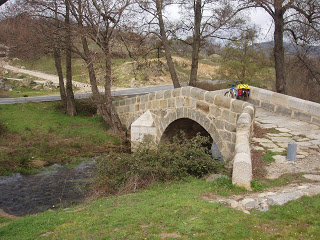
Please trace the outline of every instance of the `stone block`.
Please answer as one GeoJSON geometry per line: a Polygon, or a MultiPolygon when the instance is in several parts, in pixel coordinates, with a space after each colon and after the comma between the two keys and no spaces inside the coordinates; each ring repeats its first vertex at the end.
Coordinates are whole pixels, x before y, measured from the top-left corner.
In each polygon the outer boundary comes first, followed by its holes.
{"type": "Polygon", "coordinates": [[[176,106],[177,108],[185,106],[184,105],[184,103],[185,101],[183,97],[177,97],[176,100],[176,106]]]}
{"type": "Polygon", "coordinates": [[[190,96],[195,99],[199,100],[199,95],[201,91],[201,89],[197,88],[192,88],[190,91],[190,96]]]}
{"type": "Polygon", "coordinates": [[[215,118],[217,118],[221,116],[222,112],[222,110],[218,107],[214,105],[210,105],[210,110],[209,114],[213,116],[215,118]]]}
{"type": "Polygon", "coordinates": [[[130,105],[131,103],[131,99],[129,98],[127,99],[125,99],[125,105],[130,105]]]}
{"type": "Polygon", "coordinates": [[[217,95],[216,94],[214,103],[218,106],[225,107],[223,108],[230,109],[232,99],[224,96],[222,95],[217,95]]]}
{"type": "Polygon", "coordinates": [[[140,103],[141,101],[140,96],[136,96],[136,103],[140,103]]]}
{"type": "Polygon", "coordinates": [[[182,118],[184,117],[183,110],[183,108],[181,107],[176,109],[177,115],[177,119],[182,118]]]}
{"type": "Polygon", "coordinates": [[[156,99],[163,99],[164,97],[164,91],[160,91],[156,92],[156,99]]]}
{"type": "Polygon", "coordinates": [[[153,101],[152,102],[152,108],[155,109],[159,109],[160,105],[160,100],[155,100],[153,101]]]}
{"type": "Polygon", "coordinates": [[[304,113],[296,111],[294,111],[293,117],[297,119],[302,121],[311,122],[311,115],[309,114],[304,113]]]}
{"type": "Polygon", "coordinates": [[[252,99],[250,98],[249,97],[248,102],[254,105],[259,107],[260,105],[260,100],[256,99],[252,99]]]}
{"type": "Polygon", "coordinates": [[[160,109],[164,109],[168,107],[168,100],[166,99],[162,100],[160,100],[160,109]]]}
{"type": "Polygon", "coordinates": [[[306,101],[305,108],[305,112],[314,116],[319,117],[320,117],[320,105],[319,103],[309,102],[311,101],[306,101]]]}
{"type": "Polygon", "coordinates": [[[175,98],[172,98],[168,99],[168,107],[171,108],[175,108],[176,107],[175,102],[175,98]]]}
{"type": "Polygon", "coordinates": [[[139,106],[140,110],[144,111],[146,108],[145,104],[146,105],[145,103],[140,103],[139,106]]]}
{"type": "Polygon", "coordinates": [[[114,101],[113,100],[112,105],[116,107],[119,106],[119,101],[114,101]]]}
{"type": "Polygon", "coordinates": [[[193,98],[191,98],[190,101],[190,107],[192,108],[196,108],[196,104],[197,100],[193,98]]]}
{"type": "Polygon", "coordinates": [[[251,190],[252,170],[251,158],[250,154],[246,153],[239,153],[235,155],[233,165],[232,183],[237,186],[244,187],[249,190],[251,190]]]}
{"type": "Polygon", "coordinates": [[[183,87],[181,90],[182,95],[188,97],[190,96],[190,92],[192,88],[193,87],[188,86],[187,87],[183,87]]]}
{"type": "Polygon", "coordinates": [[[177,97],[181,96],[181,88],[174,88],[172,91],[172,97],[177,97]]]}
{"type": "Polygon", "coordinates": [[[198,100],[204,100],[205,96],[205,94],[208,92],[206,91],[201,89],[199,92],[198,96],[198,100]]]}
{"type": "Polygon", "coordinates": [[[206,92],[205,97],[205,101],[211,104],[214,103],[215,95],[214,93],[210,92],[206,92]]]}
{"type": "Polygon", "coordinates": [[[228,123],[232,123],[235,124],[237,120],[237,114],[232,112],[229,110],[224,109],[222,112],[221,118],[224,120],[230,122],[228,123]]]}
{"type": "Polygon", "coordinates": [[[221,130],[225,128],[225,121],[220,120],[216,119],[214,119],[213,122],[215,124],[216,128],[221,130]]]}
{"type": "Polygon", "coordinates": [[[235,132],[236,130],[236,125],[234,124],[228,123],[230,122],[225,122],[225,129],[230,132],[235,132]]]}
{"type": "Polygon", "coordinates": [[[168,90],[164,91],[164,99],[167,99],[172,97],[172,90],[168,90]]]}
{"type": "Polygon", "coordinates": [[[146,109],[152,109],[152,102],[150,101],[149,100],[146,104],[146,109]]]}
{"type": "Polygon", "coordinates": [[[141,97],[140,95],[141,103],[145,103],[148,102],[148,95],[142,95],[141,97]]]}
{"type": "Polygon", "coordinates": [[[129,105],[130,111],[130,112],[134,112],[135,110],[135,106],[136,105],[133,104],[129,105]]]}
{"type": "Polygon", "coordinates": [[[279,105],[284,107],[284,108],[288,107],[289,100],[289,96],[283,94],[277,93],[273,93],[270,101],[271,102],[276,105],[279,105]]]}
{"type": "Polygon", "coordinates": [[[251,105],[249,106],[245,106],[243,110],[243,113],[248,113],[250,116],[252,121],[254,119],[255,111],[253,106],[251,105]]]}
{"type": "Polygon", "coordinates": [[[150,101],[155,100],[155,93],[152,93],[148,94],[148,100],[150,101]]]}
{"type": "Polygon", "coordinates": [[[240,143],[235,145],[235,151],[236,155],[238,153],[250,153],[250,147],[248,142],[246,143],[240,143]]]}
{"type": "Polygon", "coordinates": [[[234,100],[233,102],[232,100],[232,104],[231,111],[238,113],[242,113],[243,107],[245,103],[245,102],[237,100],[234,100]]]}
{"type": "Polygon", "coordinates": [[[260,93],[260,88],[252,87],[250,89],[250,98],[248,99],[259,99],[260,93]]]}
{"type": "Polygon", "coordinates": [[[140,105],[139,104],[135,104],[135,112],[139,111],[140,109],[140,105]]]}
{"type": "Polygon", "coordinates": [[[289,99],[288,104],[289,108],[296,109],[302,111],[306,110],[305,109],[305,105],[306,101],[305,100],[293,97],[289,97],[289,99]]]}
{"type": "Polygon", "coordinates": [[[247,113],[242,113],[238,119],[237,122],[237,133],[239,130],[239,132],[241,131],[250,132],[251,126],[251,118],[249,114],[247,113]]]}
{"type": "Polygon", "coordinates": [[[197,101],[196,104],[196,109],[197,109],[204,112],[206,114],[210,113],[209,112],[209,105],[203,102],[199,101],[197,101]]]}
{"type": "Polygon", "coordinates": [[[221,138],[224,142],[226,141],[231,142],[231,133],[227,131],[221,130],[220,129],[219,134],[221,138]]]}
{"type": "Polygon", "coordinates": [[[291,117],[292,111],[292,110],[281,106],[277,106],[276,109],[276,111],[275,112],[285,116],[287,116],[291,117]]]}
{"type": "Polygon", "coordinates": [[[271,103],[263,102],[261,102],[261,108],[265,109],[269,111],[274,112],[275,110],[275,105],[271,103]]]}
{"type": "Polygon", "coordinates": [[[271,102],[272,95],[274,92],[267,90],[263,89],[259,89],[259,99],[261,100],[265,100],[271,102]]]}
{"type": "Polygon", "coordinates": [[[124,106],[125,104],[125,100],[120,100],[119,103],[120,106],[124,106]]]}

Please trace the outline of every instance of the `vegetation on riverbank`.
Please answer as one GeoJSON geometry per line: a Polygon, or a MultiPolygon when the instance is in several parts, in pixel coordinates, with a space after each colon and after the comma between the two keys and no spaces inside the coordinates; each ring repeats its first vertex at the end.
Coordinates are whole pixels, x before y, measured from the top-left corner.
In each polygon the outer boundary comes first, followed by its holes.
{"type": "Polygon", "coordinates": [[[70,163],[78,160],[82,157],[89,157],[98,155],[110,151],[118,151],[122,146],[119,140],[108,134],[108,130],[98,114],[96,116],[96,108],[86,101],[78,100],[77,105],[79,115],[72,118],[62,112],[60,102],[36,103],[31,103],[8,105],[0,105],[0,121],[4,129],[3,134],[0,139],[0,175],[8,175],[14,172],[29,173],[38,168],[47,165],[55,163],[70,163]]]}

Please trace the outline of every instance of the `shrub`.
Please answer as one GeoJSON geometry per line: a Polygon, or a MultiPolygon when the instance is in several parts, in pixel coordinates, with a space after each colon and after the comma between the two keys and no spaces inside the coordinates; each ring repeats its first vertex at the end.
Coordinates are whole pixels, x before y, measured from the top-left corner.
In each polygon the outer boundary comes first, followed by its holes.
{"type": "Polygon", "coordinates": [[[152,147],[147,143],[141,144],[137,151],[131,154],[126,153],[116,154],[112,154],[97,161],[97,175],[95,189],[99,194],[121,194],[143,188],[154,182],[160,182],[186,179],[191,176],[200,178],[209,173],[217,173],[223,169],[223,163],[218,161],[214,161],[208,150],[204,145],[208,143],[209,139],[200,135],[188,140],[184,135],[180,137],[175,137],[172,142],[166,142],[161,144],[156,148],[152,147]]]}

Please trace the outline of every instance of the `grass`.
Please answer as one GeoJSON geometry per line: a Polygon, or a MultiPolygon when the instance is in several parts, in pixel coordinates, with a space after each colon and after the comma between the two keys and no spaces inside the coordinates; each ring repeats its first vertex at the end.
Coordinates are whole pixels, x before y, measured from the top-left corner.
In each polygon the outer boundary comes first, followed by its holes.
{"type": "Polygon", "coordinates": [[[224,206],[219,203],[211,203],[201,199],[204,194],[210,192],[218,192],[214,184],[191,178],[190,182],[169,184],[152,185],[149,189],[135,193],[122,196],[104,198],[82,205],[67,209],[53,210],[15,220],[0,220],[0,222],[8,221],[0,226],[0,239],[134,239],[172,239],[176,238],[189,239],[317,239],[320,232],[320,196],[311,197],[304,197],[300,200],[290,202],[283,206],[274,206],[267,212],[261,212],[253,211],[250,215],[224,206]]]}
{"type": "Polygon", "coordinates": [[[278,155],[286,155],[286,152],[273,152],[269,150],[267,150],[263,156],[264,161],[266,161],[268,163],[274,162],[276,160],[273,157],[273,156],[278,155]]]}
{"type": "Polygon", "coordinates": [[[8,105],[0,105],[0,121],[6,132],[0,136],[0,175],[3,174],[7,175],[13,172],[29,173],[33,171],[34,167],[38,165],[46,165],[56,163],[63,163],[76,161],[79,157],[88,157],[98,155],[119,147],[120,142],[116,138],[108,135],[107,128],[99,115],[94,115],[92,111],[84,101],[77,101],[79,115],[72,118],[62,112],[60,102],[38,103],[31,103],[8,105]]]}

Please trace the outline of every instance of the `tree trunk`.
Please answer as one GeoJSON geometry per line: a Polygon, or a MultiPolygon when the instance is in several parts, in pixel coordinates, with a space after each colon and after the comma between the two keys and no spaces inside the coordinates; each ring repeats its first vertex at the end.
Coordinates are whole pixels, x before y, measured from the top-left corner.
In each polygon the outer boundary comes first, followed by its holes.
{"type": "Polygon", "coordinates": [[[66,43],[66,83],[67,103],[67,113],[71,116],[75,116],[76,114],[76,110],[74,97],[72,85],[72,60],[71,41],[70,20],[70,10],[69,1],[67,0],[65,1],[66,7],[66,15],[65,19],[66,29],[66,37],[65,35],[66,43]]]}
{"type": "Polygon", "coordinates": [[[194,30],[192,48],[192,60],[190,77],[189,86],[196,86],[198,69],[199,54],[200,48],[201,34],[200,29],[201,31],[202,9],[201,10],[202,1],[200,0],[196,0],[194,8],[194,14],[195,12],[194,21],[194,30]]]}
{"type": "Polygon", "coordinates": [[[91,54],[89,49],[87,40],[85,37],[81,37],[82,44],[84,52],[86,59],[85,59],[89,73],[89,77],[93,95],[93,99],[97,107],[99,113],[102,117],[105,123],[112,129],[114,133],[122,135],[124,134],[120,120],[118,115],[115,109],[112,104],[111,89],[111,64],[109,50],[107,49],[105,53],[106,57],[106,62],[105,66],[106,70],[105,81],[105,96],[101,95],[98,89],[95,71],[92,60],[91,54]]]}
{"type": "Polygon", "coordinates": [[[102,116],[114,133],[118,134],[123,135],[124,133],[120,119],[116,110],[112,104],[111,87],[112,80],[111,65],[111,60],[109,47],[107,42],[104,44],[105,64],[105,92],[103,104],[101,107],[102,112],[101,113],[102,116]]]}
{"type": "Polygon", "coordinates": [[[285,81],[285,70],[284,66],[285,60],[285,56],[283,40],[284,26],[284,13],[282,8],[281,5],[279,5],[278,1],[275,1],[275,8],[274,21],[275,25],[274,36],[274,54],[275,60],[276,82],[276,91],[280,93],[285,93],[286,82],[285,81]]]}
{"type": "Polygon", "coordinates": [[[56,46],[54,49],[54,55],[55,65],[57,72],[59,80],[59,87],[61,99],[64,107],[65,111],[67,111],[67,101],[65,87],[63,77],[62,66],[61,59],[61,55],[60,51],[56,46]]]}
{"type": "Polygon", "coordinates": [[[167,62],[169,70],[174,87],[175,88],[179,88],[180,86],[177,75],[175,69],[171,54],[171,52],[170,48],[166,34],[162,13],[162,6],[163,0],[156,0],[156,4],[158,17],[159,24],[161,37],[162,43],[165,51],[165,55],[167,62]]]}

